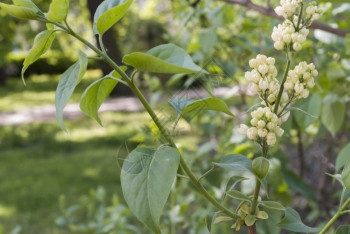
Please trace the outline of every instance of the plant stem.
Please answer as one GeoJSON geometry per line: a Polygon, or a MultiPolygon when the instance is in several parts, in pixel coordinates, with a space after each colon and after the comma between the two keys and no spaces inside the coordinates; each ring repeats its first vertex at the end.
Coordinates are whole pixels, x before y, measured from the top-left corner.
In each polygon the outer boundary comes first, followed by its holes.
{"type": "Polygon", "coordinates": [[[283,79],[281,83],[279,91],[274,108],[274,113],[277,114],[279,105],[280,103],[280,99],[281,99],[284,88],[284,84],[287,78],[287,77],[289,70],[291,62],[290,58],[289,57],[288,55],[287,57],[287,64],[284,72],[283,79]]]}
{"type": "Polygon", "coordinates": [[[343,214],[343,210],[345,210],[350,204],[350,198],[348,198],[345,202],[339,209],[331,219],[326,225],[320,232],[319,234],[325,234],[330,228],[339,217],[339,216],[343,214]]]}
{"type": "Polygon", "coordinates": [[[256,180],[255,190],[254,191],[254,195],[252,203],[251,214],[253,214],[254,215],[256,211],[257,203],[258,199],[261,186],[261,184],[259,180],[256,180]]]}
{"type": "MultiPolygon", "coordinates": [[[[169,144],[171,146],[177,149],[177,147],[174,142],[172,138],[168,132],[163,126],[159,119],[156,115],[149,103],[144,96],[140,90],[134,84],[131,79],[111,58],[78,34],[76,34],[73,30],[65,28],[63,25],[55,24],[59,27],[64,29],[71,35],[89,47],[100,56],[104,59],[106,63],[113,69],[118,72],[128,85],[129,87],[138,98],[154,122],[158,128],[161,134],[164,138],[169,144]]],[[[232,212],[215,200],[206,190],[198,180],[188,166],[184,160],[182,156],[180,158],[180,164],[182,168],[188,176],[191,181],[194,185],[205,198],[214,206],[221,211],[227,215],[235,219],[239,217],[236,214],[232,212]]]]}

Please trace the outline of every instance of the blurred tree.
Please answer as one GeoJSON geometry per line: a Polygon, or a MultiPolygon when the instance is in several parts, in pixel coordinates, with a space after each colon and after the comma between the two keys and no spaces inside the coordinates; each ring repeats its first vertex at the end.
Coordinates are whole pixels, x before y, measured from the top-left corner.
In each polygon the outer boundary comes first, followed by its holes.
{"type": "MultiPolygon", "coordinates": [[[[121,64],[122,60],[122,54],[120,48],[117,43],[117,31],[113,30],[113,28],[112,28],[106,32],[103,37],[103,42],[107,51],[108,55],[118,64],[121,64]]],[[[89,12],[90,12],[90,17],[92,23],[93,21],[94,15],[97,8],[103,1],[104,0],[87,0],[89,12]]],[[[126,87],[122,85],[119,85],[114,89],[113,94],[116,94],[124,96],[125,95],[129,96],[133,93],[126,87]]],[[[110,74],[111,70],[111,69],[109,65],[102,61],[100,61],[99,64],[102,71],[104,75],[110,74]]],[[[95,35],[96,40],[96,44],[98,44],[98,37],[99,36],[95,35]]]]}

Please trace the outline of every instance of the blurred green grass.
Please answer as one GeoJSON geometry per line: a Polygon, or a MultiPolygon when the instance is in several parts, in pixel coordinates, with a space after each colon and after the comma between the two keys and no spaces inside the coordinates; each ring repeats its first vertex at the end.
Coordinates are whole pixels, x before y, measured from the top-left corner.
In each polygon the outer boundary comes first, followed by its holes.
{"type": "MultiPolygon", "coordinates": [[[[105,128],[98,125],[95,121],[85,117],[73,120],[64,120],[69,132],[62,132],[55,119],[50,123],[35,123],[18,126],[0,126],[0,233],[8,233],[18,225],[22,227],[22,233],[69,233],[58,228],[54,221],[60,215],[59,204],[59,197],[64,194],[67,204],[77,204],[80,197],[99,186],[105,187],[109,195],[118,194],[122,199],[119,178],[119,169],[117,163],[117,154],[126,155],[126,150],[119,147],[125,144],[127,140],[136,134],[137,127],[143,125],[147,116],[145,112],[131,113],[115,113],[109,112],[101,115],[105,128]]],[[[54,92],[57,85],[57,77],[41,76],[34,76],[27,81],[27,87],[23,86],[20,79],[10,80],[7,86],[1,88],[0,111],[11,111],[38,105],[54,103],[54,92]]],[[[98,73],[94,72],[88,75],[92,75],[77,89],[71,101],[78,101],[83,89],[98,73]]]]}

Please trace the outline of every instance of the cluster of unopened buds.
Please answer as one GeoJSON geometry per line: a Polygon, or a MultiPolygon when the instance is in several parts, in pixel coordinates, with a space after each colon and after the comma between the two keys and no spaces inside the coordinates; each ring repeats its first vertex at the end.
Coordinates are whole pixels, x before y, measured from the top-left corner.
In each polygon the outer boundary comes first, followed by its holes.
{"type": "MultiPolygon", "coordinates": [[[[309,97],[309,90],[315,86],[314,79],[318,74],[313,63],[300,62],[293,70],[288,70],[281,85],[277,79],[277,71],[274,58],[259,54],[256,58],[250,60],[249,65],[253,70],[245,72],[245,78],[248,83],[248,90],[253,94],[257,94],[262,101],[261,106],[256,110],[251,112],[251,127],[241,124],[238,130],[241,134],[245,135],[250,139],[256,141],[262,145],[273,146],[276,142],[277,137],[282,137],[284,130],[280,127],[283,122],[287,121],[289,114],[288,106],[298,99],[309,97]]],[[[302,14],[296,15],[296,8],[303,9],[303,0],[280,0],[281,5],[275,9],[277,14],[287,18],[284,22],[273,29],[272,38],[274,41],[274,47],[278,50],[283,50],[287,52],[299,51],[306,40],[309,30],[305,28],[314,20],[319,18],[320,11],[315,2],[310,3],[306,9],[306,17],[304,20],[300,18],[302,14]]],[[[288,64],[287,69],[290,69],[288,64]]]]}
{"type": "Polygon", "coordinates": [[[267,107],[261,107],[251,113],[252,118],[250,122],[252,126],[250,129],[247,125],[241,124],[239,130],[240,133],[246,135],[249,139],[254,140],[261,139],[259,140],[265,141],[270,147],[276,143],[276,136],[281,137],[283,134],[283,129],[279,127],[281,123],[281,119],[267,107]]]}
{"type": "Polygon", "coordinates": [[[287,92],[290,99],[295,98],[293,99],[307,98],[309,95],[309,89],[312,89],[315,85],[314,79],[318,74],[317,69],[316,71],[315,66],[313,63],[307,64],[306,62],[302,62],[294,68],[295,69],[289,71],[288,74],[286,81],[284,84],[284,90],[287,92]]]}
{"type": "Polygon", "coordinates": [[[307,6],[306,11],[306,16],[304,20],[301,20],[297,14],[296,9],[301,8],[303,4],[303,0],[281,0],[280,2],[281,6],[276,7],[275,10],[276,14],[285,18],[285,21],[281,24],[274,28],[271,36],[275,43],[274,44],[275,49],[280,50],[284,50],[286,46],[288,46],[295,51],[301,50],[303,44],[306,40],[309,30],[304,27],[308,26],[315,20],[319,19],[321,12],[321,10],[317,7],[316,2],[312,2],[307,6]]]}

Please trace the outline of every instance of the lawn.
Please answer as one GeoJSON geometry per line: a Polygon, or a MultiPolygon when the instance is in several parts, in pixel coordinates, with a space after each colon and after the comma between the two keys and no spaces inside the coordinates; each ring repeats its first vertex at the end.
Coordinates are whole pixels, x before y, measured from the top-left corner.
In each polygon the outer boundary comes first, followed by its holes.
{"type": "MultiPolygon", "coordinates": [[[[101,117],[106,127],[99,126],[95,121],[85,117],[73,120],[66,120],[65,123],[70,132],[66,133],[62,131],[55,120],[49,123],[36,123],[18,126],[8,126],[0,127],[0,234],[9,232],[17,226],[21,227],[23,233],[53,233],[70,233],[60,228],[55,224],[55,219],[60,215],[59,202],[60,197],[65,196],[66,203],[70,205],[77,203],[81,197],[86,196],[91,191],[100,186],[105,188],[109,197],[115,194],[121,195],[119,176],[120,170],[117,163],[117,154],[125,155],[127,151],[118,149],[131,137],[135,135],[137,128],[144,124],[147,114],[142,113],[103,113],[101,117]]],[[[7,86],[1,88],[0,111],[12,111],[27,107],[54,103],[54,91],[57,84],[57,77],[41,76],[33,76],[27,82],[27,87],[23,86],[20,79],[10,80],[7,86]]],[[[91,71],[87,80],[78,89],[72,100],[78,102],[83,87],[99,74],[91,71]]]]}

